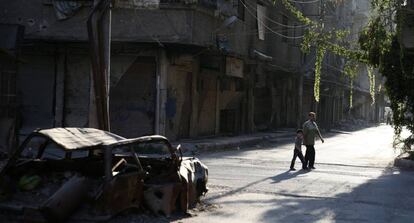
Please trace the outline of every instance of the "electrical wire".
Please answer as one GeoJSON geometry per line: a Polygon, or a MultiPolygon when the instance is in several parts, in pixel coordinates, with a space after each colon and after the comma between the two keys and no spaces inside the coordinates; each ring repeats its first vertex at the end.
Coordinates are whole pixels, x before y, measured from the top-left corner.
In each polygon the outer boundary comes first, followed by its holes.
{"type": "MultiPolygon", "coordinates": [[[[258,29],[251,29],[249,30],[248,30],[240,32],[231,32],[221,33],[224,35],[252,35],[257,34],[258,29]]],[[[294,30],[294,28],[288,28],[284,29],[286,28],[276,27],[269,27],[275,31],[281,31],[290,30],[294,30]]],[[[266,31],[264,32],[266,33],[270,33],[272,32],[266,31]]]]}
{"type": "MultiPolygon", "coordinates": [[[[290,28],[297,28],[308,27],[308,25],[300,25],[294,26],[296,25],[291,26],[293,25],[288,25],[281,23],[278,22],[270,18],[265,15],[264,14],[264,18],[265,18],[271,22],[280,26],[290,28]]],[[[254,5],[253,5],[249,3],[247,2],[249,1],[245,1],[245,4],[249,6],[249,7],[253,9],[253,11],[257,12],[257,11],[254,5]]]]}
{"type": "Polygon", "coordinates": [[[254,15],[250,9],[242,2],[244,1],[239,1],[246,9],[248,13],[260,23],[262,24],[264,28],[268,30],[272,33],[284,38],[291,39],[300,39],[304,37],[304,35],[300,36],[288,36],[281,33],[279,33],[275,31],[266,25],[262,20],[258,19],[258,17],[254,15]]]}

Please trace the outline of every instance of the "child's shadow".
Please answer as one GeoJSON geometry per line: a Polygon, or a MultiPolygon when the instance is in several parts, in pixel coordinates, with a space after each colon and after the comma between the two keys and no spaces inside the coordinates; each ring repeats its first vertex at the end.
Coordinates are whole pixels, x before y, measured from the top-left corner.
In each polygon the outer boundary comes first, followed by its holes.
{"type": "Polygon", "coordinates": [[[285,180],[287,180],[298,176],[303,174],[307,174],[309,171],[300,169],[302,170],[294,171],[286,171],[282,173],[272,177],[269,178],[273,180],[274,181],[270,183],[274,184],[279,183],[285,180]]]}

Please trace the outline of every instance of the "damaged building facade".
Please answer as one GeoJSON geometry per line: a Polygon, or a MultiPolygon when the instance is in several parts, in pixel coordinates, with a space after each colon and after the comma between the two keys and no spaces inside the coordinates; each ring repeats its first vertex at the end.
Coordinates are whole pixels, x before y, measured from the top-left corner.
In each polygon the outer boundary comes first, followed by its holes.
{"type": "MultiPolygon", "coordinates": [[[[352,80],[343,72],[346,65],[346,59],[331,52],[327,51],[322,64],[322,69],[320,91],[320,102],[316,105],[312,100],[305,98],[303,104],[308,108],[318,111],[318,117],[320,124],[326,128],[332,127],[346,119],[363,120],[370,122],[380,122],[384,120],[384,108],[385,104],[384,95],[384,89],[380,87],[384,81],[381,75],[375,74],[375,80],[372,86],[374,89],[374,97],[371,96],[370,87],[367,66],[360,64],[357,69],[355,78],[352,80]],[[351,80],[353,83],[353,87],[351,89],[351,80]]],[[[359,34],[369,21],[369,17],[371,4],[369,0],[358,1],[353,0],[339,3],[334,1],[330,2],[321,1],[322,5],[319,8],[319,12],[324,21],[324,25],[327,30],[339,29],[348,30],[349,34],[346,38],[349,43],[356,44],[358,43],[359,34]]],[[[304,72],[305,81],[304,86],[305,95],[312,95],[313,91],[313,82],[312,69],[304,72]]],[[[315,56],[308,56],[313,64],[315,60],[315,56]]],[[[314,16],[318,11],[314,9],[309,13],[314,16]]],[[[353,48],[353,46],[347,46],[353,48]]]]}
{"type": "MultiPolygon", "coordinates": [[[[324,68],[321,89],[321,101],[317,104],[313,97],[313,71],[314,59],[312,55],[304,55],[300,50],[301,37],[305,29],[280,3],[274,4],[268,1],[244,0],[200,0],[196,1],[158,0],[144,1],[116,0],[111,3],[111,47],[109,93],[109,118],[111,131],[125,137],[134,137],[151,134],[165,135],[172,140],[215,135],[248,133],[285,127],[298,127],[306,118],[307,111],[316,110],[323,128],[331,128],[349,115],[349,88],[339,71],[344,67],[340,57],[332,60],[339,61],[337,65],[327,64],[324,68]]],[[[15,86],[15,123],[20,135],[25,135],[37,128],[62,127],[86,127],[91,125],[90,105],[93,100],[91,88],[91,63],[86,22],[93,5],[93,1],[41,0],[27,1],[17,0],[1,4],[0,20],[1,26],[13,26],[25,31],[15,48],[20,55],[10,58],[17,62],[11,86],[15,86]]],[[[372,106],[365,79],[360,79],[361,96],[356,93],[353,111],[355,117],[375,121],[380,121],[380,106],[372,106]]],[[[320,4],[298,4],[296,5],[309,16],[320,17],[320,4]]],[[[5,86],[7,72],[2,72],[1,86],[5,86]]],[[[2,87],[2,100],[5,94],[2,87]]],[[[8,116],[2,113],[2,119],[8,116]]]]}
{"type": "Polygon", "coordinates": [[[402,7],[399,12],[404,19],[405,17],[403,24],[401,24],[401,28],[400,37],[402,44],[402,46],[406,49],[409,54],[414,54],[414,0],[407,0],[405,6],[402,7]]]}

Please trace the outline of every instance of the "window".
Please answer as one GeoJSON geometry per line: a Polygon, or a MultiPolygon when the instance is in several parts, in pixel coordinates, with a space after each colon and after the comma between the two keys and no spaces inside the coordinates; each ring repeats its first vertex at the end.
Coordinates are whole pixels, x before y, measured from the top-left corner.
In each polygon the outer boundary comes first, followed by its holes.
{"type": "MultiPolygon", "coordinates": [[[[283,15],[282,18],[282,24],[285,25],[285,27],[284,25],[282,29],[282,33],[284,36],[288,36],[288,30],[286,26],[289,25],[288,24],[288,17],[283,15]]],[[[282,42],[287,42],[288,39],[286,37],[282,37],[282,42]]]]}
{"type": "Polygon", "coordinates": [[[38,157],[39,155],[39,147],[44,146],[42,147],[46,146],[47,140],[46,138],[42,137],[34,136],[36,137],[31,138],[29,142],[27,144],[23,149],[20,154],[20,158],[24,158],[33,159],[38,157]]]}
{"type": "Polygon", "coordinates": [[[237,16],[239,19],[244,21],[245,11],[245,0],[233,0],[233,6],[236,10],[237,8],[237,16]]]}
{"type": "Polygon", "coordinates": [[[20,158],[31,159],[35,159],[39,158],[40,159],[59,160],[63,159],[66,157],[66,153],[60,146],[44,137],[38,136],[33,136],[35,137],[31,138],[20,154],[20,158]]]}
{"type": "Polygon", "coordinates": [[[146,142],[133,145],[133,148],[136,153],[140,155],[165,155],[169,156],[170,155],[169,146],[165,143],[161,141],[154,141],[150,142],[146,142]]]}
{"type": "Polygon", "coordinates": [[[113,151],[114,154],[122,155],[126,155],[131,154],[131,151],[135,153],[139,156],[160,157],[170,157],[170,150],[169,145],[162,141],[149,141],[147,142],[141,142],[124,145],[116,147],[113,151]]]}

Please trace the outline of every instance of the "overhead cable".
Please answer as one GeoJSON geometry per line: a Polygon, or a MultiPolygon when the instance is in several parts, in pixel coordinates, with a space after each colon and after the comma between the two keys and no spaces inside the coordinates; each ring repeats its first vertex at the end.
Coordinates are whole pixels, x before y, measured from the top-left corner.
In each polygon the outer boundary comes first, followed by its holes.
{"type": "Polygon", "coordinates": [[[250,9],[242,2],[244,1],[240,1],[241,4],[246,8],[248,13],[263,25],[264,28],[268,30],[272,33],[285,38],[290,39],[300,39],[304,37],[304,35],[300,36],[288,36],[281,33],[279,33],[275,31],[266,25],[262,20],[258,19],[256,15],[250,11],[250,9]]]}
{"type": "MultiPolygon", "coordinates": [[[[306,25],[296,25],[298,26],[292,25],[294,26],[290,25],[284,24],[276,21],[270,18],[265,15],[264,14],[264,18],[265,18],[271,22],[280,26],[290,28],[297,28],[308,27],[308,25],[304,24],[306,25]]],[[[244,3],[255,11],[257,12],[257,11],[254,5],[252,5],[247,1],[244,3]]]]}

